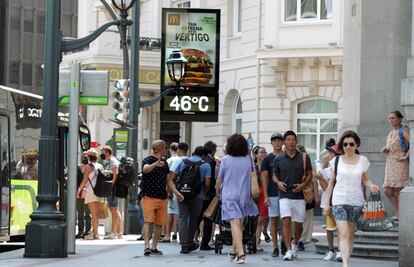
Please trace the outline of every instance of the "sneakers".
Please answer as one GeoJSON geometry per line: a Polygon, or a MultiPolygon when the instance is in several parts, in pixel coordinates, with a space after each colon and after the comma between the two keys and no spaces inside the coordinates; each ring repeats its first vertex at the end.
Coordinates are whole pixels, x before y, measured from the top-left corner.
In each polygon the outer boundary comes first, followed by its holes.
{"type": "Polygon", "coordinates": [[[163,255],[163,252],[157,249],[151,249],[151,251],[150,249],[151,255],[155,255],[159,256],[163,255]]]}
{"type": "Polygon", "coordinates": [[[121,233],[119,234],[117,234],[117,239],[123,239],[123,234],[121,233]]]}
{"type": "Polygon", "coordinates": [[[342,256],[340,251],[337,251],[336,255],[336,259],[334,259],[338,262],[342,262],[342,256]]]}
{"type": "Polygon", "coordinates": [[[215,243],[213,239],[212,238],[208,244],[210,247],[215,247],[215,243]]]}
{"type": "Polygon", "coordinates": [[[291,253],[293,257],[293,258],[297,258],[299,249],[297,244],[294,244],[292,241],[291,248],[291,253]]]}
{"type": "Polygon", "coordinates": [[[84,237],[85,240],[94,240],[94,234],[90,232],[91,233],[89,233],[86,235],[84,237]]]}
{"type": "Polygon", "coordinates": [[[330,250],[331,251],[329,251],[326,253],[324,258],[322,259],[325,261],[333,261],[335,260],[335,256],[336,256],[334,252],[330,250]]]}
{"type": "Polygon", "coordinates": [[[290,250],[288,250],[283,258],[284,261],[292,261],[293,259],[292,251],[290,250]]]}
{"type": "Polygon", "coordinates": [[[279,257],[279,248],[274,248],[274,249],[271,255],[273,257],[279,257]]]}
{"type": "Polygon", "coordinates": [[[112,240],[117,239],[117,236],[114,234],[112,233],[104,237],[105,240],[112,240]]]}

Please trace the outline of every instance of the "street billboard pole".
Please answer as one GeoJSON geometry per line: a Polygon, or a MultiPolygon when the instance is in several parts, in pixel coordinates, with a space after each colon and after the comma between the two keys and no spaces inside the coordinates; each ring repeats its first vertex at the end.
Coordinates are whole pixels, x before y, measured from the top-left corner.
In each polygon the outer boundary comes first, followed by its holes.
{"type": "MultiPolygon", "coordinates": [[[[138,118],[140,111],[139,81],[139,51],[140,29],[140,7],[139,3],[133,6],[132,11],[133,15],[132,16],[133,22],[132,29],[131,52],[131,76],[129,120],[130,124],[137,128],[130,129],[128,144],[128,154],[134,161],[138,168],[138,155],[137,151],[138,147],[138,118]]],[[[129,198],[127,202],[128,210],[126,218],[127,226],[126,230],[128,234],[137,234],[141,231],[138,224],[138,213],[139,207],[137,203],[138,177],[135,177],[131,190],[131,194],[128,195],[129,198]]]]}
{"type": "Polygon", "coordinates": [[[79,111],[80,67],[80,63],[71,64],[70,73],[70,101],[69,124],[69,141],[68,156],[68,170],[67,193],[67,226],[66,230],[67,234],[67,251],[70,255],[75,253],[76,217],[76,205],[77,185],[78,141],[79,111]]]}

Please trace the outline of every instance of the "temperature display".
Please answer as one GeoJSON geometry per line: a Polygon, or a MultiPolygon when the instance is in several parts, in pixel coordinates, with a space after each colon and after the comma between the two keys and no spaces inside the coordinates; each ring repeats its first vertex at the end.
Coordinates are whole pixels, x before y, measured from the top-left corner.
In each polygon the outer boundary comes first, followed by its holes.
{"type": "Polygon", "coordinates": [[[166,96],[164,99],[164,111],[179,111],[185,114],[193,114],[196,112],[215,112],[215,97],[203,96],[194,96],[185,95],[181,96],[166,96]]]}

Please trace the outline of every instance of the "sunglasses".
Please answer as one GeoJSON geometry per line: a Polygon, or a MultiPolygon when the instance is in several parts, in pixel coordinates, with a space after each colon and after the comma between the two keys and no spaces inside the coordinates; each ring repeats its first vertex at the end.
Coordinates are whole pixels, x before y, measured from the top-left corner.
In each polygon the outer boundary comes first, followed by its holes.
{"type": "Polygon", "coordinates": [[[354,147],[355,145],[355,143],[351,143],[353,142],[349,143],[343,143],[343,147],[348,147],[346,146],[354,147]]]}

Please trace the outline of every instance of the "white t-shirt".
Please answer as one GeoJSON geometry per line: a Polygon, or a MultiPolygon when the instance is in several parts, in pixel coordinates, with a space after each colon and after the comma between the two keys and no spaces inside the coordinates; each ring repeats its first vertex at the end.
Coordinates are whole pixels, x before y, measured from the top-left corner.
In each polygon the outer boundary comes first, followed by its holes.
{"type": "MultiPolygon", "coordinates": [[[[321,173],[324,178],[329,182],[331,174],[331,169],[332,168],[328,167],[324,169],[323,169],[321,173]]],[[[326,202],[325,204],[326,198],[326,191],[327,190],[323,191],[321,199],[320,207],[323,209],[325,208],[326,202]]]]}
{"type": "MultiPolygon", "coordinates": [[[[370,163],[365,156],[360,155],[357,164],[347,164],[343,162],[343,156],[340,157],[338,164],[338,168],[335,187],[333,193],[332,201],[332,205],[342,205],[359,206],[363,206],[365,201],[363,194],[362,185],[362,175],[369,169],[370,163]]],[[[331,171],[334,171],[335,158],[330,161],[330,165],[331,171]]]]}

